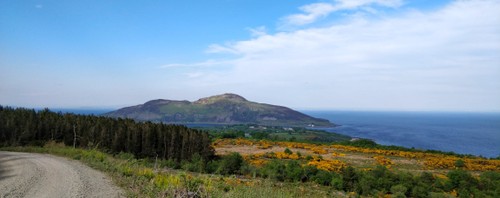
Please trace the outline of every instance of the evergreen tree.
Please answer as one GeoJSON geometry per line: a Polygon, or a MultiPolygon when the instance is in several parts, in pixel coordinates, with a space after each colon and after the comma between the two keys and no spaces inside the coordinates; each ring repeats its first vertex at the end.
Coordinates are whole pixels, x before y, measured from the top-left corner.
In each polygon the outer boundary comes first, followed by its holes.
{"type": "Polygon", "coordinates": [[[70,114],[54,113],[47,109],[39,111],[21,108],[14,109],[9,107],[0,106],[0,146],[8,146],[29,145],[42,146],[48,141],[64,142],[64,144],[79,147],[87,147],[98,148],[112,153],[127,152],[132,153],[137,157],[159,157],[165,159],[172,159],[179,162],[182,160],[190,160],[195,153],[200,156],[205,160],[212,158],[214,155],[214,151],[207,133],[193,129],[178,125],[167,125],[160,123],[154,123],[148,122],[144,123],[136,122],[130,119],[113,119],[105,117],[89,116],[70,114]]]}

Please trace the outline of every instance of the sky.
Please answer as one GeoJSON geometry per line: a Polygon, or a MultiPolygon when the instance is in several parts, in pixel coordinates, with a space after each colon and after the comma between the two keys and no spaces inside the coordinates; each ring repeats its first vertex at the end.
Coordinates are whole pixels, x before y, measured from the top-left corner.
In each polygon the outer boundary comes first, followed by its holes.
{"type": "Polygon", "coordinates": [[[463,111],[500,112],[500,0],[465,0],[459,1],[413,0],[275,0],[271,1],[255,0],[156,1],[90,0],[86,1],[26,0],[20,1],[0,0],[0,105],[35,108],[117,108],[144,103],[152,99],[195,100],[199,98],[226,93],[236,93],[252,101],[281,105],[304,110],[379,110],[402,111],[463,111]]]}

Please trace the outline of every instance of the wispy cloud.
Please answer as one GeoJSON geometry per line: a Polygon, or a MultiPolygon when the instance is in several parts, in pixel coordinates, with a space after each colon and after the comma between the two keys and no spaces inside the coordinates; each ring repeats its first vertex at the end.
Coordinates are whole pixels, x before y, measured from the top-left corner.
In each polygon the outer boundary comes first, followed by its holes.
{"type": "Polygon", "coordinates": [[[402,5],[402,0],[336,0],[330,3],[316,3],[305,5],[299,8],[303,13],[290,15],[283,18],[282,20],[285,25],[304,25],[312,23],[322,18],[327,16],[332,13],[337,11],[348,10],[354,10],[359,8],[363,8],[363,10],[367,10],[373,13],[374,10],[375,9],[368,7],[374,5],[395,8],[402,5]]]}
{"type": "Polygon", "coordinates": [[[248,29],[253,37],[258,37],[262,36],[267,35],[267,30],[265,26],[260,26],[256,28],[248,28],[248,29]]]}
{"type": "MultiPolygon", "coordinates": [[[[500,98],[500,33],[500,1],[494,0],[468,1],[455,1],[442,8],[431,11],[420,11],[416,10],[404,11],[394,15],[375,19],[363,16],[341,24],[335,24],[320,28],[305,28],[293,31],[268,34],[227,44],[210,46],[208,51],[216,53],[229,53],[239,57],[224,62],[233,67],[223,72],[212,73],[210,78],[199,78],[190,82],[192,87],[209,84],[213,87],[223,87],[227,90],[241,90],[242,94],[259,96],[263,93],[275,93],[278,89],[280,94],[266,96],[266,101],[293,106],[301,106],[304,99],[319,107],[326,107],[404,109],[410,107],[414,109],[492,109],[500,110],[498,102],[500,98]]],[[[335,1],[332,8],[322,4],[303,8],[305,15],[318,16],[341,9],[349,9],[375,4],[391,7],[400,6],[400,1],[347,1],[335,1]]],[[[221,64],[209,61],[200,63],[190,64],[195,66],[221,64]]],[[[311,22],[306,16],[302,22],[311,22]]],[[[290,22],[300,24],[300,20],[290,22]]]]}
{"type": "MultiPolygon", "coordinates": [[[[217,44],[211,44],[206,51],[208,53],[227,53],[236,54],[239,52],[235,51],[229,47],[223,46],[225,45],[217,44]]],[[[226,45],[228,46],[233,45],[232,43],[227,43],[226,45]]]]}
{"type": "Polygon", "coordinates": [[[284,19],[287,24],[296,25],[302,25],[311,23],[317,20],[318,18],[326,16],[332,12],[339,9],[329,3],[313,3],[315,4],[311,4],[300,7],[300,10],[304,12],[305,13],[291,15],[284,18],[284,19]]]}

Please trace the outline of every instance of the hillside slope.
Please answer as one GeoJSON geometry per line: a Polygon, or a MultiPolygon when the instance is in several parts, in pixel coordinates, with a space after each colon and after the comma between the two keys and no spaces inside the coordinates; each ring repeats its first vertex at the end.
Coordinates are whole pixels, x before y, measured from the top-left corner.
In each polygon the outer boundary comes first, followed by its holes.
{"type": "Polygon", "coordinates": [[[160,99],[147,102],[143,104],[124,108],[104,114],[104,116],[119,118],[129,118],[140,121],[152,121],[169,123],[190,124],[198,124],[202,123],[209,124],[256,124],[274,126],[306,126],[310,125],[321,126],[334,126],[328,120],[316,118],[309,116],[286,107],[252,102],[236,94],[224,94],[203,98],[193,102],[186,101],[166,100],[160,99]]]}

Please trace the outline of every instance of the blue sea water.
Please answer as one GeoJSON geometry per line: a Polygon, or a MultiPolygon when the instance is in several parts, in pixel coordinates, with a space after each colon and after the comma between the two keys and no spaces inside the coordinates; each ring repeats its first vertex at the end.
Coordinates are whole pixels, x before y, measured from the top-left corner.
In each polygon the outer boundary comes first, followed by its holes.
{"type": "MultiPolygon", "coordinates": [[[[70,113],[84,115],[99,115],[116,110],[117,109],[97,109],[79,108],[72,109],[68,108],[51,108],[50,111],[64,113],[70,113]]],[[[34,110],[44,110],[41,108],[37,108],[34,110]]]]}
{"type": "Polygon", "coordinates": [[[371,139],[380,144],[387,145],[393,145],[423,149],[428,149],[446,151],[451,151],[457,153],[479,155],[486,157],[496,157],[500,156],[500,113],[459,113],[425,112],[372,112],[350,111],[302,111],[305,113],[315,117],[327,119],[333,123],[341,125],[337,127],[323,129],[330,132],[334,132],[351,136],[371,139]]]}

